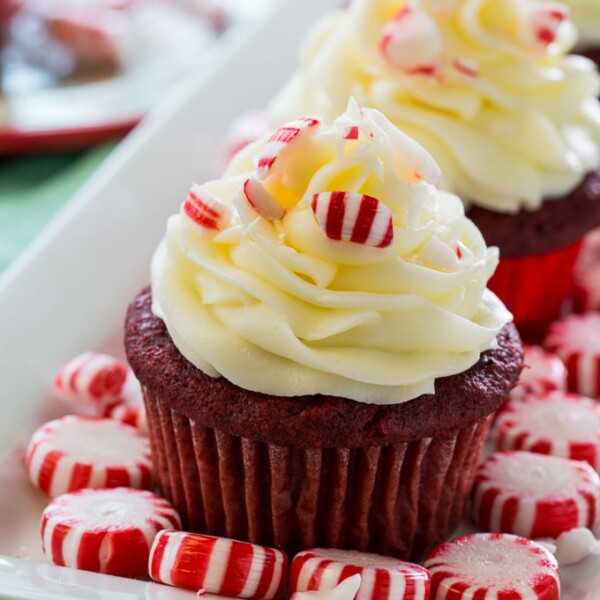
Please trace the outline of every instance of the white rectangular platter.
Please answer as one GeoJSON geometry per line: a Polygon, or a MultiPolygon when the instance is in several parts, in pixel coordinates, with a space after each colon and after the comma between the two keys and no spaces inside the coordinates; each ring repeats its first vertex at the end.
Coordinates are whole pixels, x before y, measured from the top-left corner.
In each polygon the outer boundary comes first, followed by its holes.
{"type": "Polygon", "coordinates": [[[167,217],[177,210],[191,183],[217,176],[224,136],[233,120],[248,110],[262,109],[294,68],[302,36],[311,23],[325,11],[339,4],[339,0],[272,0],[261,17],[233,28],[122,144],[36,240],[0,279],[0,556],[0,598],[158,598],[172,600],[196,595],[157,585],[62,569],[44,563],[38,533],[40,514],[47,500],[28,483],[22,467],[24,448],[33,429],[60,411],[47,393],[54,374],[63,363],[86,349],[98,349],[122,356],[121,341],[125,308],[138,290],[148,282],[150,257],[165,229],[167,217]]]}
{"type": "MultiPolygon", "coordinates": [[[[233,119],[249,109],[262,109],[296,65],[299,45],[306,28],[322,13],[339,4],[339,0],[275,0],[260,20],[231,32],[217,54],[211,54],[147,117],[139,128],[125,140],[70,203],[0,279],[0,599],[182,600],[196,598],[195,594],[158,585],[50,566],[42,556],[38,532],[40,513],[48,500],[33,489],[27,480],[22,463],[25,445],[33,429],[60,411],[49,396],[48,390],[55,371],[71,357],[91,348],[121,355],[122,325],[127,304],[149,278],[149,259],[163,233],[167,217],[177,209],[192,181],[202,181],[217,174],[219,153],[224,135],[233,119]]],[[[600,554],[564,571],[563,600],[600,600],[600,554]]]]}

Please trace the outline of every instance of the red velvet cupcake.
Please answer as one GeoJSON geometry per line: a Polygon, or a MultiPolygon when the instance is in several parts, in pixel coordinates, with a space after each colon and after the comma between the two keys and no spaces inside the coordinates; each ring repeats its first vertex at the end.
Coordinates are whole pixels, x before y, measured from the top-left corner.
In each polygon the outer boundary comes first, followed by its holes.
{"type": "Polygon", "coordinates": [[[293,551],[312,546],[348,547],[416,559],[453,530],[460,520],[491,414],[502,403],[519,376],[522,347],[507,310],[485,285],[497,263],[497,250],[488,248],[457,197],[435,189],[439,168],[422,148],[390,124],[381,113],[350,103],[347,112],[330,124],[313,117],[293,121],[239,153],[222,179],[193,187],[179,214],[170,219],[165,239],[152,260],[152,287],[136,297],[128,312],[125,341],[129,361],[144,390],[153,450],[162,490],[192,530],[248,540],[293,551]]]}
{"type": "Polygon", "coordinates": [[[596,66],[588,59],[567,54],[577,37],[565,5],[525,0],[502,2],[495,0],[422,0],[409,3],[399,0],[354,0],[346,11],[337,12],[317,26],[307,41],[301,67],[268,110],[274,124],[311,111],[326,115],[337,112],[350,94],[383,112],[394,123],[426,147],[443,168],[441,186],[464,199],[470,217],[481,230],[488,244],[500,246],[501,264],[490,284],[513,313],[519,330],[529,340],[540,340],[548,323],[558,316],[563,302],[572,290],[572,270],[583,233],[600,224],[600,106],[596,98],[600,89],[596,66]]]}

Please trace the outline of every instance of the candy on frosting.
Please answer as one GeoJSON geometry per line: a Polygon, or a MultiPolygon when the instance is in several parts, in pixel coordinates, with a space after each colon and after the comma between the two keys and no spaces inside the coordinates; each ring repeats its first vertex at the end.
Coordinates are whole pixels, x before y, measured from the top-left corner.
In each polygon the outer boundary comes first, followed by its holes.
{"type": "Polygon", "coordinates": [[[444,175],[441,185],[471,203],[502,212],[539,208],[544,199],[563,196],[581,181],[586,173],[600,166],[600,106],[596,98],[600,90],[600,80],[591,60],[567,55],[577,36],[563,3],[533,0],[354,0],[348,9],[331,14],[315,27],[305,44],[301,67],[271,104],[268,117],[276,124],[313,111],[331,119],[342,110],[350,94],[362,103],[379,109],[395,124],[423,144],[440,164],[444,175]]]}
{"type": "Polygon", "coordinates": [[[439,177],[439,168],[423,148],[391,126],[382,114],[350,102],[347,111],[332,123],[308,128],[275,149],[268,135],[239,152],[222,178],[197,187],[230,208],[233,214],[227,226],[209,237],[182,211],[169,220],[166,237],[155,254],[152,267],[153,309],[165,322],[175,344],[185,357],[210,376],[221,376],[246,389],[283,396],[324,393],[366,402],[397,403],[434,391],[434,379],[462,372],[477,362],[482,351],[494,346],[496,335],[511,317],[502,304],[485,286],[498,261],[497,249],[487,248],[478,230],[464,215],[463,205],[455,195],[437,191],[431,182],[439,177]],[[277,216],[255,207],[246,194],[248,180],[261,186],[277,216]],[[342,199],[330,204],[324,217],[320,204],[335,193],[342,199]],[[346,231],[352,223],[357,235],[328,235],[333,231],[346,231]],[[260,167],[270,155],[268,173],[260,167]]]}

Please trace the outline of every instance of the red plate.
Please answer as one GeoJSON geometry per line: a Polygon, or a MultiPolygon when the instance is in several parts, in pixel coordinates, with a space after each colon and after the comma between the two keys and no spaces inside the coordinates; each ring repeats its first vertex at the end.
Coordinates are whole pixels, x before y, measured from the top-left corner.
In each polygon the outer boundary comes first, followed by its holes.
{"type": "Polygon", "coordinates": [[[119,139],[133,128],[140,119],[129,119],[101,125],[73,128],[59,129],[52,129],[28,131],[11,128],[0,129],[0,156],[3,156],[53,151],[73,150],[82,149],[101,142],[119,139]]]}

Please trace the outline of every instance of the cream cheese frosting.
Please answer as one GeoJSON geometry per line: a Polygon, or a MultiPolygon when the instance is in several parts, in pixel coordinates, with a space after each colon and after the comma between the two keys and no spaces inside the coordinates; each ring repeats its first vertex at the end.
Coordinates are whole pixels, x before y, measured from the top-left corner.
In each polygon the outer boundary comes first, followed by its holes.
{"type": "Polygon", "coordinates": [[[314,112],[330,118],[342,111],[349,95],[354,95],[361,103],[381,110],[393,123],[428,148],[443,170],[441,187],[459,195],[465,202],[500,212],[515,213],[523,209],[536,210],[545,199],[563,196],[600,164],[600,79],[591,60],[567,54],[577,36],[563,3],[526,0],[354,0],[347,9],[330,14],[315,26],[305,42],[300,68],[268,108],[268,116],[275,125],[301,114],[314,112]]]}
{"type": "Polygon", "coordinates": [[[577,27],[579,33],[578,44],[581,48],[596,46],[600,46],[600,0],[563,0],[569,6],[572,20],[577,27]]]}
{"type": "Polygon", "coordinates": [[[245,389],[282,396],[324,393],[370,403],[396,404],[435,390],[434,379],[463,372],[477,362],[481,352],[494,346],[497,334],[512,317],[486,285],[498,261],[497,248],[487,248],[478,229],[465,217],[463,204],[456,196],[437,190],[434,184],[441,174],[428,152],[393,126],[378,110],[360,108],[352,100],[345,113],[329,124],[317,118],[302,118],[251,144],[236,156],[222,178],[193,188],[178,214],[169,219],[166,235],[152,262],[153,312],[163,319],[176,346],[191,363],[212,377],[222,376],[245,389]]]}

